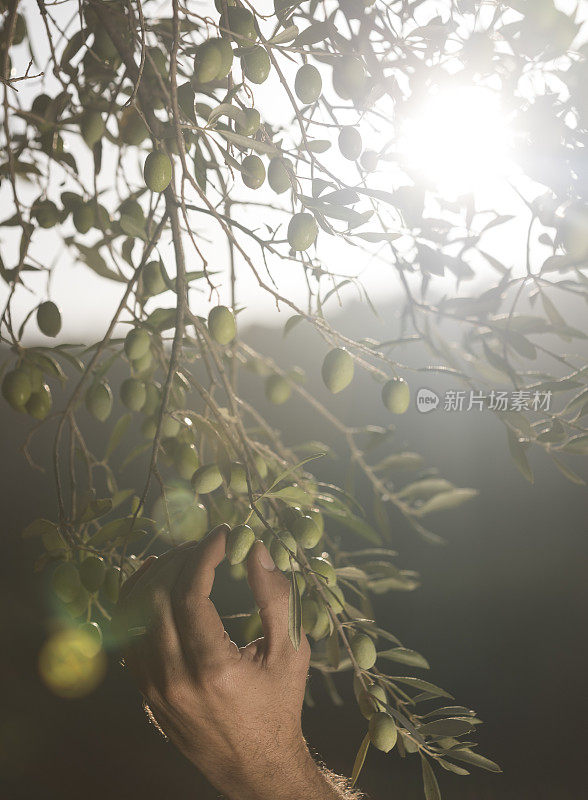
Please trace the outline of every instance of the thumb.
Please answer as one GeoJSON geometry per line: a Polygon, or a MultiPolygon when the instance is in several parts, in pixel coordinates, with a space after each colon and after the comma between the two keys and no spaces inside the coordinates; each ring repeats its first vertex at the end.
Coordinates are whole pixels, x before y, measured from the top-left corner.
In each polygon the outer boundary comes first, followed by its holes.
{"type": "Polygon", "coordinates": [[[266,657],[271,658],[283,648],[284,644],[289,638],[288,628],[289,612],[289,581],[277,568],[268,550],[261,541],[256,541],[250,551],[247,562],[248,576],[248,581],[256,602],[259,608],[264,633],[266,657]]]}

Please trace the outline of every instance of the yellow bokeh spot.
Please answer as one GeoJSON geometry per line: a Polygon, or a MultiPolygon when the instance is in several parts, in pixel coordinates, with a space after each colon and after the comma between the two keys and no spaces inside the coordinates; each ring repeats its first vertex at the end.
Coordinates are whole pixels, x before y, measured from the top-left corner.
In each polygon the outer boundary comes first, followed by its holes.
{"type": "Polygon", "coordinates": [[[97,648],[95,639],[84,630],[76,629],[65,629],[51,635],[44,644],[40,652],[38,665],[41,678],[48,688],[57,695],[66,698],[80,698],[94,691],[104,678],[106,670],[106,657],[102,648],[97,648]]]}

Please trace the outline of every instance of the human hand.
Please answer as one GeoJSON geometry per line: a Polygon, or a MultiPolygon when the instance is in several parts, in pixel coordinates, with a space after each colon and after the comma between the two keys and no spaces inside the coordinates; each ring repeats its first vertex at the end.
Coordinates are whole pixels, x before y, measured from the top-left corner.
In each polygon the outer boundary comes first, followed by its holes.
{"type": "Polygon", "coordinates": [[[203,541],[171,550],[160,558],[151,557],[123,586],[116,621],[119,630],[147,628],[144,635],[132,638],[125,651],[125,659],[159,725],[172,742],[229,798],[255,800],[309,797],[342,798],[312,760],[304,741],[301,728],[301,712],[311,649],[304,634],[298,652],[293,648],[288,631],[289,582],[276,568],[263,543],[255,542],[247,560],[248,580],[260,612],[264,636],[240,649],[230,639],[210,598],[215,570],[224,557],[228,526],[222,525],[210,533],[203,541]]]}

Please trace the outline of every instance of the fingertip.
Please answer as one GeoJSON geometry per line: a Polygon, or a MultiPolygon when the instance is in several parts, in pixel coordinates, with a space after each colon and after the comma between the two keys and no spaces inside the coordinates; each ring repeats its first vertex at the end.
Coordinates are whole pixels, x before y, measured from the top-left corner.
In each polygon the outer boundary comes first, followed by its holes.
{"type": "Polygon", "coordinates": [[[265,571],[271,572],[276,569],[276,565],[271,556],[270,553],[264,543],[260,540],[256,540],[251,548],[247,561],[248,561],[248,565],[255,566],[251,559],[253,559],[261,565],[265,571]]]}
{"type": "Polygon", "coordinates": [[[148,556],[136,570],[123,581],[120,590],[120,596],[121,598],[129,592],[139,579],[149,568],[157,560],[157,556],[152,554],[148,556]]]}
{"type": "Polygon", "coordinates": [[[230,526],[226,523],[221,523],[213,528],[207,535],[205,538],[210,539],[215,538],[213,537],[223,535],[225,536],[230,532],[230,526]]]}

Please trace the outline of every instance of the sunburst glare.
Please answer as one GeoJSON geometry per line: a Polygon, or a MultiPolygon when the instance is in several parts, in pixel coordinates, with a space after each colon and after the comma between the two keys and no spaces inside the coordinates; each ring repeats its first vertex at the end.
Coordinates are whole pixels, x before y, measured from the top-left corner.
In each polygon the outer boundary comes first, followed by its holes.
{"type": "Polygon", "coordinates": [[[427,97],[416,109],[414,115],[404,120],[399,131],[398,152],[402,166],[416,177],[434,185],[448,199],[467,192],[488,189],[510,171],[509,156],[510,133],[507,120],[501,108],[498,95],[489,89],[473,86],[445,89],[427,97]]]}

